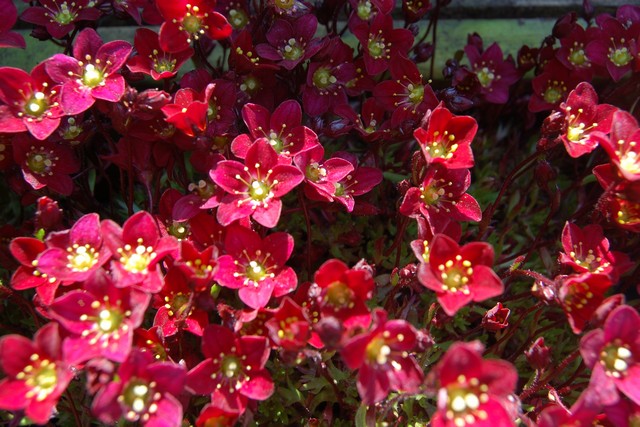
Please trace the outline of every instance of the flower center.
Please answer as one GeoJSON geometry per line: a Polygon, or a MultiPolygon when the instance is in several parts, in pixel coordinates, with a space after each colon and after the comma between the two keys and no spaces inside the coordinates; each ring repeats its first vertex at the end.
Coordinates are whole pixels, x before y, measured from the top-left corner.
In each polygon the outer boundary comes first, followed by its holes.
{"type": "Polygon", "coordinates": [[[48,109],[49,105],[48,100],[43,92],[37,91],[32,96],[27,103],[25,107],[26,113],[30,115],[35,117],[39,117],[48,109]]]}
{"type": "MultiPolygon", "coordinates": [[[[72,23],[76,18],[77,14],[69,10],[69,8],[66,2],[59,5],[59,9],[53,16],[53,21],[61,25],[67,25],[72,23]]],[[[51,16],[51,14],[48,15],[51,16]]]]}
{"type": "Polygon", "coordinates": [[[450,259],[437,267],[440,272],[440,277],[442,281],[442,290],[446,292],[453,292],[451,293],[461,292],[468,296],[470,292],[468,288],[469,278],[473,275],[473,270],[471,262],[467,260],[463,260],[461,256],[457,255],[454,259],[450,259]]]}
{"type": "Polygon", "coordinates": [[[43,401],[50,394],[54,391],[58,378],[55,364],[47,359],[40,360],[38,354],[33,354],[31,357],[32,364],[26,366],[23,371],[19,372],[15,377],[19,380],[25,380],[25,383],[31,390],[27,392],[26,397],[29,398],[35,397],[37,401],[43,401]]]}
{"type": "Polygon", "coordinates": [[[130,381],[118,400],[126,405],[130,410],[124,415],[129,421],[137,420],[142,413],[146,413],[148,408],[150,412],[152,404],[148,405],[153,401],[153,391],[150,384],[145,381],[136,378],[130,381]]]}
{"type": "MultiPolygon", "coordinates": [[[[119,248],[118,252],[121,256],[119,260],[125,270],[134,273],[141,273],[146,274],[147,269],[151,262],[156,256],[156,254],[151,246],[146,247],[140,243],[134,250],[131,245],[127,244],[123,248],[119,248]]],[[[137,239],[140,241],[143,239],[137,239]]]]}
{"type": "Polygon", "coordinates": [[[320,67],[314,72],[312,80],[315,86],[320,89],[324,89],[331,85],[336,83],[337,81],[336,77],[331,74],[330,70],[324,67],[320,67]]]}
{"type": "Polygon", "coordinates": [[[289,10],[294,7],[295,1],[296,0],[275,0],[274,4],[277,8],[285,10],[289,10]]]}
{"type": "Polygon", "coordinates": [[[93,88],[103,83],[104,81],[104,76],[103,72],[92,64],[86,64],[82,79],[84,84],[88,87],[93,88]]]}
{"type": "Polygon", "coordinates": [[[386,46],[384,42],[384,38],[378,36],[375,37],[370,37],[368,41],[368,49],[370,56],[377,59],[382,57],[386,50],[386,46]]]}
{"type": "Polygon", "coordinates": [[[254,282],[258,282],[263,280],[267,277],[268,273],[264,266],[260,263],[254,260],[251,260],[245,270],[245,276],[250,280],[254,282]]]}
{"type": "Polygon", "coordinates": [[[387,363],[388,357],[390,355],[391,351],[390,347],[387,345],[385,340],[381,337],[375,337],[367,346],[365,352],[367,358],[370,363],[376,363],[381,365],[387,363]]]}
{"type": "Polygon", "coordinates": [[[581,44],[578,48],[571,48],[570,53],[568,57],[569,62],[578,67],[583,66],[588,63],[588,61],[582,46],[581,44]]]}
{"type": "Polygon", "coordinates": [[[614,342],[603,349],[600,355],[600,362],[606,370],[607,374],[616,378],[619,378],[626,375],[628,367],[633,363],[633,355],[629,348],[619,343],[614,342]]]}
{"type": "Polygon", "coordinates": [[[337,197],[341,197],[345,195],[345,192],[346,190],[343,184],[339,182],[337,183],[335,183],[335,188],[334,195],[337,197]]]}
{"type": "Polygon", "coordinates": [[[223,360],[221,366],[221,370],[225,377],[230,378],[228,379],[237,377],[240,371],[240,364],[238,360],[235,356],[226,356],[223,360]]]}
{"type": "Polygon", "coordinates": [[[190,232],[188,222],[183,222],[173,221],[167,228],[168,233],[180,240],[187,238],[190,232]]]}
{"type": "Polygon", "coordinates": [[[259,180],[255,180],[250,183],[249,189],[249,195],[252,200],[257,201],[262,201],[271,195],[270,188],[267,184],[259,180]]]}
{"type": "Polygon", "coordinates": [[[496,76],[495,75],[493,71],[487,67],[484,67],[478,70],[477,69],[476,75],[481,85],[486,88],[487,87],[491,86],[492,83],[496,76]]]}
{"type": "Polygon", "coordinates": [[[153,64],[154,70],[158,73],[167,72],[172,72],[175,68],[177,61],[174,59],[164,57],[157,59],[159,58],[154,59],[153,64]]]}
{"type": "Polygon", "coordinates": [[[229,22],[234,29],[239,30],[243,29],[248,23],[249,19],[247,15],[243,10],[231,9],[229,12],[229,18],[230,16],[229,22]]]}
{"type": "Polygon", "coordinates": [[[566,92],[566,88],[563,82],[554,81],[548,86],[543,94],[543,98],[547,103],[551,104],[555,104],[559,102],[563,97],[564,93],[566,92]]]}
{"type": "Polygon", "coordinates": [[[355,305],[352,300],[353,298],[353,293],[349,287],[343,282],[336,281],[331,284],[327,287],[325,299],[326,303],[327,302],[337,310],[344,308],[351,308],[355,305]]]}
{"type": "Polygon", "coordinates": [[[640,203],[634,203],[629,201],[623,200],[619,200],[619,205],[617,214],[615,219],[619,224],[624,225],[632,225],[640,224],[640,203]]]}
{"type": "Polygon", "coordinates": [[[308,179],[313,182],[317,182],[327,176],[327,172],[325,168],[321,167],[317,162],[313,162],[306,167],[305,174],[308,179]]]}
{"type": "Polygon", "coordinates": [[[359,18],[364,21],[368,21],[372,16],[372,3],[369,1],[363,1],[365,2],[360,2],[358,3],[356,11],[359,18]]]}
{"type": "Polygon", "coordinates": [[[454,421],[455,426],[475,423],[476,418],[484,421],[488,416],[487,411],[479,410],[480,404],[488,400],[488,396],[484,393],[478,395],[467,388],[454,386],[447,389],[447,405],[446,418],[454,421]]]}
{"type": "Polygon", "coordinates": [[[201,26],[201,19],[196,16],[187,13],[187,15],[183,18],[182,25],[187,32],[191,34],[196,34],[200,32],[201,26]]]}
{"type": "MultiPolygon", "coordinates": [[[[615,65],[619,67],[625,66],[634,59],[627,47],[622,47],[616,49],[610,48],[608,56],[611,62],[615,65]]],[[[624,39],[622,39],[620,43],[624,43],[624,39]]]]}
{"type": "Polygon", "coordinates": [[[440,197],[445,194],[445,189],[430,185],[425,187],[421,186],[420,188],[421,194],[420,198],[425,204],[430,205],[436,205],[440,197]]]}
{"type": "Polygon", "coordinates": [[[436,158],[451,159],[459,147],[457,143],[452,143],[456,140],[454,135],[445,130],[441,138],[439,130],[433,133],[433,142],[430,144],[425,144],[424,148],[429,154],[431,158],[436,158]]]}
{"type": "Polygon", "coordinates": [[[625,144],[625,140],[619,140],[618,143],[619,149],[615,151],[616,154],[619,158],[619,165],[620,169],[633,174],[640,174],[640,159],[637,152],[633,151],[637,144],[634,140],[628,143],[628,148],[626,152],[623,152],[625,144]]]}
{"type": "Polygon", "coordinates": [[[282,54],[285,59],[294,61],[300,59],[304,53],[304,49],[294,38],[290,38],[282,50],[282,54]]]}
{"type": "Polygon", "coordinates": [[[408,99],[415,105],[419,104],[423,101],[424,97],[424,86],[420,84],[418,85],[408,84],[407,88],[409,91],[408,99]]]}
{"type": "Polygon", "coordinates": [[[88,244],[82,246],[75,244],[72,246],[67,248],[68,255],[67,256],[68,261],[67,268],[74,270],[72,271],[82,272],[86,271],[93,267],[98,261],[98,254],[95,249],[88,244]]]}
{"type": "Polygon", "coordinates": [[[104,308],[100,311],[98,315],[97,324],[100,330],[104,333],[110,333],[118,330],[124,319],[124,317],[121,313],[117,311],[104,308]]]}

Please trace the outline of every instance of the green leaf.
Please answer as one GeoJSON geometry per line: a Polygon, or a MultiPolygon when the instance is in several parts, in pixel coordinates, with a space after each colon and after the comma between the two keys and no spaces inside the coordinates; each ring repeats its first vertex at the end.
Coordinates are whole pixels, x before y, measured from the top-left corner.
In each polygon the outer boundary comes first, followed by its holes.
{"type": "Polygon", "coordinates": [[[363,404],[361,404],[356,413],[355,418],[355,426],[358,427],[367,427],[366,418],[367,410],[367,406],[363,404]]]}

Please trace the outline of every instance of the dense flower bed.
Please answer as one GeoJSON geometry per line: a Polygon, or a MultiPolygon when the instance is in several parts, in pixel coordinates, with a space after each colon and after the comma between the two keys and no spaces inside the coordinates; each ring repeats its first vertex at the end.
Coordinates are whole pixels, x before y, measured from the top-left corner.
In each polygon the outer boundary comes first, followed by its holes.
{"type": "MultiPolygon", "coordinates": [[[[438,18],[450,1],[330,0],[310,2],[295,0],[40,0],[31,2],[19,19],[34,26],[32,37],[60,46],[59,52],[30,70],[0,66],[0,190],[3,194],[0,260],[0,420],[11,427],[23,424],[181,426],[267,425],[526,426],[592,425],[629,426],[640,423],[640,317],[637,311],[640,244],[640,7],[623,5],[613,15],[596,13],[588,0],[580,11],[559,18],[550,35],[506,57],[498,43],[485,46],[480,34],[472,34],[443,70],[434,70],[438,18]],[[112,22],[139,26],[133,40],[102,41],[101,29],[112,22]]],[[[25,48],[23,36],[13,30],[18,12],[12,0],[1,0],[0,48],[25,48]]]]}

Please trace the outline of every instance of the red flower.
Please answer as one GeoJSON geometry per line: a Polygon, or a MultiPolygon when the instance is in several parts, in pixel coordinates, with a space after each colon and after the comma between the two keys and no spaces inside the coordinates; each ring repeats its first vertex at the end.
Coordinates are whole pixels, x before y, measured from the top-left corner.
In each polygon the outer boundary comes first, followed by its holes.
{"type": "Polygon", "coordinates": [[[588,272],[607,275],[611,277],[612,281],[616,281],[619,275],[624,273],[633,265],[627,255],[619,252],[610,250],[609,242],[603,233],[602,227],[596,224],[590,224],[581,229],[576,225],[571,223],[567,223],[564,228],[562,234],[562,243],[564,252],[560,254],[558,261],[563,264],[570,266],[575,272],[580,273],[588,272]]]}
{"type": "Polygon", "coordinates": [[[595,274],[587,272],[582,274],[576,274],[555,279],[560,282],[560,286],[557,296],[559,302],[568,318],[571,327],[574,333],[579,334],[592,319],[596,310],[604,300],[604,294],[612,285],[612,280],[608,275],[602,274],[595,274]]]}
{"type": "Polygon", "coordinates": [[[145,312],[150,301],[150,295],[130,288],[118,288],[114,282],[104,271],[97,272],[83,284],[83,289],[71,291],[56,299],[50,307],[50,315],[62,324],[64,328],[70,332],[71,336],[65,339],[63,345],[65,357],[73,364],[78,364],[97,357],[103,357],[118,362],[124,361],[131,351],[134,329],[141,325],[145,312]]]}
{"type": "Polygon", "coordinates": [[[58,53],[46,62],[46,71],[53,79],[62,85],[60,96],[60,103],[65,112],[71,115],[78,114],[90,108],[97,98],[112,102],[118,102],[125,92],[125,81],[119,71],[125,63],[132,50],[132,46],[127,42],[120,40],[104,43],[95,30],[88,28],[79,33],[74,43],[73,52],[74,58],[58,53]]]}
{"type": "Polygon", "coordinates": [[[129,422],[137,422],[144,426],[156,427],[161,426],[180,426],[183,419],[183,408],[177,397],[182,394],[185,383],[186,373],[184,367],[178,364],[169,362],[155,362],[151,352],[135,350],[120,366],[113,380],[100,390],[93,399],[92,412],[104,423],[115,424],[122,418],[129,422]]]}
{"type": "Polygon", "coordinates": [[[137,72],[149,75],[155,80],[165,79],[175,76],[183,63],[191,57],[194,53],[193,49],[189,48],[173,54],[164,51],[160,45],[157,33],[147,28],[140,28],[136,30],[134,41],[134,45],[137,55],[129,59],[126,66],[133,72],[137,72]]]}
{"type": "Polygon", "coordinates": [[[560,105],[560,109],[565,113],[565,123],[566,129],[561,136],[562,140],[569,155],[575,158],[592,151],[598,146],[598,139],[593,137],[593,132],[596,131],[604,133],[609,133],[612,123],[612,117],[617,108],[611,105],[605,104],[598,105],[598,98],[596,93],[592,86],[586,82],[581,82],[569,95],[566,102],[564,102],[560,105]]]}
{"type": "Polygon", "coordinates": [[[414,131],[414,135],[428,164],[435,163],[442,163],[449,169],[469,168],[474,166],[473,154],[470,146],[478,128],[476,120],[469,116],[454,116],[441,102],[437,108],[426,113],[422,126],[414,131]]]}
{"type": "Polygon", "coordinates": [[[638,332],[638,326],[640,322],[640,316],[634,308],[625,305],[617,308],[609,314],[602,329],[597,329],[589,332],[580,340],[580,351],[585,363],[592,371],[589,392],[594,393],[603,405],[611,405],[616,403],[620,400],[619,391],[630,399],[637,405],[640,405],[640,388],[637,383],[640,375],[640,365],[637,358],[640,353],[640,336],[638,332]]]}
{"type": "Polygon", "coordinates": [[[6,376],[0,382],[0,408],[5,410],[12,411],[24,410],[28,418],[33,422],[39,424],[45,424],[52,415],[58,400],[67,387],[74,375],[68,364],[61,354],[60,339],[57,323],[49,323],[35,333],[33,342],[23,336],[15,335],[6,335],[0,338],[0,365],[6,376]]]}
{"type": "Polygon", "coordinates": [[[111,253],[107,247],[103,245],[103,240],[100,231],[100,224],[98,214],[93,213],[85,215],[76,221],[70,230],[51,233],[47,236],[46,242],[48,247],[38,258],[38,269],[48,275],[67,282],[81,282],[88,279],[92,275],[104,264],[110,259],[111,253]]]}
{"type": "Polygon", "coordinates": [[[370,24],[364,22],[354,25],[351,32],[355,35],[363,49],[365,66],[368,74],[372,75],[376,75],[386,70],[393,55],[407,56],[410,49],[413,43],[413,34],[408,30],[403,28],[393,29],[393,16],[380,13],[378,13],[370,24]]]}
{"type": "Polygon", "coordinates": [[[350,268],[340,260],[331,259],[320,266],[314,277],[315,283],[320,287],[320,292],[316,299],[323,316],[330,316],[338,318],[347,330],[356,327],[365,328],[369,326],[371,316],[365,302],[371,298],[374,287],[374,280],[369,270],[362,268],[350,268]]]}
{"type": "Polygon", "coordinates": [[[476,200],[470,195],[465,192],[470,185],[470,171],[466,169],[447,169],[441,163],[428,168],[420,187],[411,187],[406,193],[399,210],[404,215],[412,217],[423,215],[436,231],[441,231],[450,220],[459,221],[479,221],[482,216],[482,212],[476,200]]]}
{"type": "Polygon", "coordinates": [[[177,249],[177,241],[171,236],[162,237],[154,219],[148,212],[140,211],[130,217],[121,227],[111,220],[104,220],[101,225],[101,229],[104,240],[115,257],[110,263],[115,286],[122,288],[132,286],[143,291],[153,293],[158,292],[163,286],[163,279],[160,269],[159,263],[166,255],[173,254],[177,249]]]}
{"type": "Polygon", "coordinates": [[[619,173],[627,180],[632,181],[636,181],[640,180],[640,128],[636,119],[629,113],[623,110],[619,110],[614,113],[612,118],[611,133],[609,138],[599,133],[593,136],[602,146],[618,169],[619,173]]]}
{"type": "Polygon", "coordinates": [[[56,130],[60,123],[60,118],[64,113],[58,102],[60,87],[45,73],[45,65],[42,63],[33,68],[31,75],[20,69],[8,67],[0,67],[0,99],[5,105],[0,105],[0,132],[7,133],[23,132],[27,130],[37,139],[44,140],[56,130]]]}
{"type": "Polygon", "coordinates": [[[15,3],[11,0],[0,0],[0,8],[3,12],[3,18],[0,22],[0,48],[25,48],[26,46],[23,36],[19,33],[10,31],[17,21],[17,9],[15,3]]]}
{"type": "Polygon", "coordinates": [[[227,253],[218,259],[218,271],[215,276],[216,280],[223,286],[238,290],[239,298],[250,307],[255,309],[265,307],[273,294],[278,297],[293,291],[297,285],[297,277],[293,269],[284,265],[293,251],[293,237],[283,232],[276,232],[261,239],[256,232],[238,225],[231,225],[227,232],[224,246],[227,253]]]}
{"type": "Polygon", "coordinates": [[[43,6],[34,6],[27,8],[21,16],[21,20],[34,24],[44,26],[49,34],[54,38],[60,39],[67,35],[74,29],[77,22],[82,21],[96,21],[101,15],[100,11],[93,6],[95,3],[88,0],[40,0],[39,3],[43,6]]]}
{"type": "Polygon", "coordinates": [[[508,320],[510,313],[510,309],[503,306],[499,301],[493,308],[487,311],[483,317],[482,321],[482,325],[486,330],[491,331],[496,331],[501,330],[509,326],[508,320]]]}
{"type": "Polygon", "coordinates": [[[46,139],[41,141],[35,140],[25,133],[15,137],[12,144],[14,159],[21,168],[24,179],[35,189],[48,188],[63,195],[70,195],[74,187],[73,181],[69,175],[78,171],[80,165],[72,148],[67,145],[59,144],[46,139]]]}
{"type": "Polygon", "coordinates": [[[43,273],[37,268],[38,264],[37,258],[46,248],[45,243],[38,239],[29,237],[17,237],[10,242],[9,247],[11,253],[20,265],[15,271],[11,279],[11,287],[17,290],[21,290],[35,288],[37,294],[43,304],[48,305],[53,301],[57,289],[60,284],[60,280],[43,273]]]}
{"type": "Polygon", "coordinates": [[[581,76],[573,71],[568,69],[556,60],[551,60],[544,68],[543,72],[532,80],[532,88],[533,92],[529,102],[528,110],[534,113],[552,109],[559,105],[566,98],[568,94],[581,80],[581,76]]]}
{"type": "Polygon", "coordinates": [[[165,20],[160,29],[159,37],[160,43],[164,51],[174,53],[189,49],[189,44],[203,36],[216,40],[227,38],[231,34],[232,28],[224,16],[214,11],[216,0],[157,0],[156,5],[160,13],[165,20]]]}
{"type": "Polygon", "coordinates": [[[471,242],[461,247],[451,238],[442,234],[438,234],[433,239],[430,246],[429,262],[420,265],[418,276],[419,281],[427,288],[435,291],[439,302],[444,310],[449,316],[453,316],[462,307],[472,301],[482,301],[502,294],[504,287],[500,279],[492,269],[494,254],[492,245],[482,242],[471,242]]]}
{"type": "Polygon", "coordinates": [[[265,400],[270,397],[274,390],[274,384],[265,366],[270,352],[267,339],[263,337],[253,336],[238,337],[229,329],[216,325],[210,325],[205,329],[202,340],[202,351],[206,359],[189,371],[187,378],[187,387],[192,393],[205,395],[210,393],[213,406],[229,411],[243,412],[249,399],[258,400],[265,400]]]}
{"type": "Polygon", "coordinates": [[[207,125],[207,121],[208,103],[203,99],[203,95],[190,88],[184,88],[179,90],[175,93],[173,102],[162,107],[162,111],[166,117],[166,121],[189,136],[201,135],[207,125]]]}
{"type": "Polygon", "coordinates": [[[223,197],[217,212],[218,221],[223,225],[227,225],[236,220],[249,217],[266,227],[272,228],[276,226],[280,216],[282,205],[280,198],[297,186],[304,178],[303,174],[294,166],[279,164],[278,155],[266,140],[260,139],[248,149],[244,164],[233,160],[220,161],[210,173],[213,181],[229,193],[223,197]]]}
{"type": "Polygon", "coordinates": [[[432,372],[432,377],[437,379],[439,385],[437,411],[431,419],[433,427],[484,426],[490,425],[496,427],[512,427],[515,423],[507,407],[508,403],[508,398],[514,391],[518,379],[517,372],[511,364],[502,360],[482,360],[482,346],[478,342],[468,343],[457,342],[451,346],[432,372]]]}
{"type": "Polygon", "coordinates": [[[302,308],[289,297],[284,297],[280,306],[273,313],[270,319],[264,323],[269,332],[269,337],[276,347],[280,348],[286,351],[296,351],[305,347],[311,336],[311,325],[302,308]]]}
{"type": "Polygon", "coordinates": [[[378,309],[374,312],[372,328],[370,332],[357,335],[348,341],[340,353],[347,366],[351,370],[359,369],[357,384],[358,391],[365,404],[372,405],[384,399],[390,391],[399,391],[414,393],[418,391],[423,381],[423,373],[414,357],[408,353],[416,346],[416,331],[409,323],[403,320],[393,320],[387,321],[387,314],[383,309],[378,309]]]}

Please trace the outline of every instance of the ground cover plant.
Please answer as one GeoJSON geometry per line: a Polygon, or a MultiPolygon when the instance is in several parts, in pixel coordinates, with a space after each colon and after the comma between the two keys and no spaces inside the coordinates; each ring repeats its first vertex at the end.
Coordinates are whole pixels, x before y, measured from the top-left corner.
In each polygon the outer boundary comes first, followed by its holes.
{"type": "MultiPolygon", "coordinates": [[[[0,419],[4,425],[252,426],[257,425],[355,426],[634,426],[640,423],[640,317],[637,310],[640,245],[640,7],[629,5],[601,14],[586,0],[580,9],[558,18],[551,34],[506,56],[499,43],[485,44],[481,34],[472,34],[443,70],[436,69],[437,25],[449,1],[300,0],[38,0],[25,5],[18,19],[33,26],[32,37],[59,46],[59,52],[27,71],[4,64],[0,67],[0,233],[0,419]],[[102,30],[112,24],[139,26],[132,40],[103,41],[102,30]]],[[[19,15],[13,1],[1,0],[0,48],[25,48],[25,39],[13,29],[19,15]]]]}

